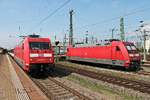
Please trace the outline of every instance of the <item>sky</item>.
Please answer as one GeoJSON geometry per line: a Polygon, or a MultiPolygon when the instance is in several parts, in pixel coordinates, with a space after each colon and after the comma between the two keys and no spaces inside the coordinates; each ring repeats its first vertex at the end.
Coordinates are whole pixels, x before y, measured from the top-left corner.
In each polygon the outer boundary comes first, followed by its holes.
{"type": "Polygon", "coordinates": [[[120,22],[119,22],[121,17],[124,17],[124,21],[126,36],[126,38],[131,39],[133,38],[132,35],[135,36],[134,32],[140,25],[139,21],[143,20],[145,22],[149,22],[150,20],[150,0],[71,0],[63,7],[46,19],[46,20],[42,21],[43,19],[53,12],[68,0],[0,0],[0,47],[12,48],[16,46],[18,43],[22,39],[18,37],[22,35],[27,35],[35,33],[35,34],[39,34],[43,37],[47,37],[54,41],[55,34],[57,39],[57,40],[62,41],[66,33],[68,37],[69,23],[69,12],[72,8],[74,10],[73,17],[73,26],[74,38],[77,42],[84,39],[87,32],[88,30],[88,35],[89,37],[93,36],[98,38],[98,40],[102,40],[106,39],[111,38],[111,29],[115,28],[117,31],[115,31],[114,36],[119,39],[119,27],[120,22]]]}

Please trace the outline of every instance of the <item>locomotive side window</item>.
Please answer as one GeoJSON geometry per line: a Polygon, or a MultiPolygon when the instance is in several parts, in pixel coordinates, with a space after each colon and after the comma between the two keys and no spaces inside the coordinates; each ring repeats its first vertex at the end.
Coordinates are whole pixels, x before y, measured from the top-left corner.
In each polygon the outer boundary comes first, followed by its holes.
{"type": "Polygon", "coordinates": [[[120,51],[120,50],[119,46],[116,46],[116,51],[120,51]]]}
{"type": "Polygon", "coordinates": [[[24,44],[22,44],[22,49],[24,49],[24,44]]]}
{"type": "Polygon", "coordinates": [[[50,49],[50,44],[47,42],[30,42],[29,46],[30,44],[30,49],[37,49],[35,50],[42,49],[50,49]]]}
{"type": "Polygon", "coordinates": [[[67,52],[69,52],[69,49],[67,47],[67,52]]]}

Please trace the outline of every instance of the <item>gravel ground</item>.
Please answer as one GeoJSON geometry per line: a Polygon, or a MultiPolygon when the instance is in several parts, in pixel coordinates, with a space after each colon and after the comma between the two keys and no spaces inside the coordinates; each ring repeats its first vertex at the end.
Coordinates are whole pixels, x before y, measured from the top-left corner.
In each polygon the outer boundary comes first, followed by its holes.
{"type": "MultiPolygon", "coordinates": [[[[103,98],[109,100],[114,100],[112,99],[117,100],[126,100],[124,99],[129,100],[150,100],[150,95],[145,93],[140,93],[142,92],[135,91],[131,89],[129,89],[119,86],[105,82],[94,79],[87,77],[77,74],[73,73],[72,75],[77,76],[75,77],[79,77],[92,83],[98,86],[99,85],[105,88],[104,90],[106,89],[106,91],[101,90],[100,90],[102,94],[106,95],[103,97],[107,96],[109,98],[103,98]],[[113,96],[112,94],[113,92],[113,96]]],[[[76,83],[79,83],[75,81],[73,81],[76,83]]]]}
{"type": "Polygon", "coordinates": [[[67,73],[67,71],[62,70],[62,71],[59,69],[55,70],[55,75],[53,74],[57,80],[58,80],[70,87],[75,89],[81,93],[86,94],[84,95],[89,96],[94,100],[144,100],[149,100],[150,98],[148,94],[146,94],[136,91],[119,86],[105,82],[91,78],[74,73],[65,74],[65,75],[62,73],[67,73]]]}
{"type": "Polygon", "coordinates": [[[76,90],[82,94],[84,94],[93,100],[122,100],[122,97],[115,93],[112,93],[112,91],[108,91],[103,87],[99,88],[98,89],[96,85],[92,83],[91,85],[90,82],[84,82],[84,80],[80,79],[82,80],[78,79],[78,75],[77,78],[75,78],[73,77],[75,73],[70,73],[66,70],[58,68],[57,68],[53,70],[56,70],[50,74],[52,75],[52,76],[59,81],[72,88],[76,90]],[[99,91],[96,91],[97,90],[99,91]]]}
{"type": "Polygon", "coordinates": [[[55,78],[56,79],[60,82],[61,82],[71,88],[74,89],[82,94],[85,94],[83,95],[87,96],[93,100],[123,100],[117,95],[112,95],[114,96],[103,94],[102,92],[101,94],[97,92],[93,91],[91,91],[91,90],[76,83],[69,80],[67,80],[67,77],[61,78],[57,78],[59,77],[55,78]]]}
{"type": "Polygon", "coordinates": [[[144,70],[150,72],[150,67],[142,67],[144,70]]]}
{"type": "MultiPolygon", "coordinates": [[[[99,96],[100,97],[102,98],[100,99],[113,100],[111,99],[118,100],[150,100],[150,95],[148,94],[143,93],[122,87],[115,85],[105,82],[100,81],[98,80],[83,76],[82,76],[74,73],[70,74],[78,77],[80,77],[91,82],[93,82],[93,84],[97,85],[97,84],[107,88],[111,89],[112,92],[113,90],[114,95],[112,96],[113,95],[106,93],[108,92],[104,93],[100,93],[98,96],[96,95],[97,98],[95,99],[99,100],[99,96]],[[119,95],[121,96],[118,96],[119,95]]],[[[72,66],[88,70],[100,73],[105,73],[116,76],[116,75],[120,77],[126,78],[134,80],[136,79],[137,80],[142,80],[150,82],[150,76],[139,75],[132,72],[115,71],[115,70],[101,68],[93,67],[85,65],[76,64],[68,62],[59,62],[59,64],[66,65],[66,64],[72,67],[72,66]]],[[[69,84],[73,82],[79,84],[79,82],[78,81],[70,80],[69,79],[69,84]]],[[[79,86],[79,91],[83,91],[84,89],[82,89],[83,87],[82,85],[80,88],[79,86]]],[[[67,77],[63,78],[63,81],[67,79],[68,79],[69,76],[65,76],[67,77]]],[[[147,71],[150,69],[145,69],[143,70],[147,71]]],[[[84,88],[87,89],[87,87],[84,88]]],[[[86,91],[88,91],[88,90],[84,90],[86,91]]],[[[74,84],[73,86],[75,86],[74,84]]]]}

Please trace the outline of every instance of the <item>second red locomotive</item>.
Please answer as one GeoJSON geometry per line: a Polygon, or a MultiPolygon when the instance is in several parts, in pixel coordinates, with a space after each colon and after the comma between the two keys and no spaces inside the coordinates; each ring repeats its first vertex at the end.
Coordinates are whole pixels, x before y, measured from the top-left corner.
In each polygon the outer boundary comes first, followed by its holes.
{"type": "Polygon", "coordinates": [[[39,36],[35,35],[31,35],[26,37],[25,38],[19,45],[15,47],[13,53],[14,51],[14,56],[17,61],[21,64],[23,69],[28,72],[32,71],[33,70],[45,70],[50,68],[50,65],[54,66],[54,56],[52,48],[50,39],[48,38],[40,38],[39,36]]]}
{"type": "Polygon", "coordinates": [[[69,47],[67,50],[67,56],[68,60],[80,61],[84,62],[88,62],[104,64],[111,65],[120,66],[126,69],[131,69],[129,68],[136,69],[140,67],[140,62],[141,58],[140,55],[137,50],[134,44],[130,42],[115,41],[111,41],[108,45],[99,46],[81,47],[69,47]]]}

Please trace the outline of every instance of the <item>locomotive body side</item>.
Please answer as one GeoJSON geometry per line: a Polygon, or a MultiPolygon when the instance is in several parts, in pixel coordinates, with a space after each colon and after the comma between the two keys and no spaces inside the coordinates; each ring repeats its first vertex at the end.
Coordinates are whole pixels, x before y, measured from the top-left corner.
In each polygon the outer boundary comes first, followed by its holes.
{"type": "Polygon", "coordinates": [[[30,53],[29,42],[29,38],[25,38],[24,43],[22,43],[23,55],[23,60],[22,58],[23,62],[22,65],[23,63],[23,69],[27,71],[27,73],[30,69],[30,53]]]}
{"type": "Polygon", "coordinates": [[[21,66],[24,62],[24,56],[23,58],[24,54],[24,50],[22,48],[22,44],[20,44],[16,46],[13,50],[15,60],[17,60],[17,61],[21,66]]]}
{"type": "MultiPolygon", "coordinates": [[[[79,61],[95,63],[106,64],[110,65],[121,66],[127,68],[129,68],[131,64],[132,60],[129,56],[128,50],[127,49],[124,43],[125,42],[115,41],[113,42],[109,45],[105,46],[101,46],[85,47],[72,47],[68,48],[67,53],[67,59],[70,60],[79,61]]],[[[139,58],[134,60],[136,61],[134,62],[138,62],[139,64],[139,58]]]]}
{"type": "Polygon", "coordinates": [[[108,64],[110,64],[109,60],[111,57],[111,46],[106,46],[108,47],[104,46],[100,46],[96,47],[82,47],[72,48],[68,48],[67,56],[69,60],[75,60],[84,61],[91,62],[100,63],[104,63],[104,62],[108,64]]]}

